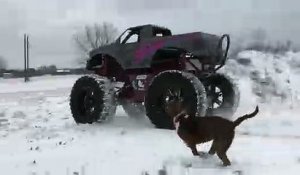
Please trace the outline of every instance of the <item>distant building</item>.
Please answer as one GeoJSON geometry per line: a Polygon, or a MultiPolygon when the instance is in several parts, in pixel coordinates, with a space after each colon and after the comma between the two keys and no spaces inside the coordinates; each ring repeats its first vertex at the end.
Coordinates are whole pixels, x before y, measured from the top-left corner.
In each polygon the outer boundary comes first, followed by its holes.
{"type": "Polygon", "coordinates": [[[6,79],[13,78],[13,74],[11,73],[3,73],[3,78],[6,79]]]}
{"type": "Polygon", "coordinates": [[[57,69],[55,75],[64,75],[71,74],[71,70],[69,69],[57,69]]]}

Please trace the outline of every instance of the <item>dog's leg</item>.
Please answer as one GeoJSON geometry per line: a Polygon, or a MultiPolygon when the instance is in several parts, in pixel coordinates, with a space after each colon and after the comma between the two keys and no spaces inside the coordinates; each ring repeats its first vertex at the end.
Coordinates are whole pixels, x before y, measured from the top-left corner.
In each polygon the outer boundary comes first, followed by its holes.
{"type": "Polygon", "coordinates": [[[231,163],[226,154],[227,153],[223,153],[217,152],[218,157],[222,160],[223,164],[223,166],[230,166],[231,164],[231,163]]]}
{"type": "Polygon", "coordinates": [[[189,145],[188,147],[190,148],[194,156],[199,156],[199,154],[197,150],[196,145],[189,145]]]}
{"type": "Polygon", "coordinates": [[[231,135],[226,138],[222,138],[224,139],[218,141],[216,144],[216,150],[218,157],[222,160],[223,164],[223,166],[227,166],[231,165],[231,163],[226,154],[227,151],[232,143],[234,137],[234,133],[231,134],[231,135]]]}
{"type": "Polygon", "coordinates": [[[189,146],[192,151],[192,152],[194,156],[198,156],[202,158],[207,158],[208,156],[209,155],[205,152],[200,151],[199,153],[196,147],[196,145],[191,145],[189,146]]]}
{"type": "Polygon", "coordinates": [[[208,153],[208,154],[213,155],[216,153],[216,143],[218,143],[214,140],[208,153]]]}
{"type": "Polygon", "coordinates": [[[223,166],[227,166],[231,165],[231,164],[226,154],[226,150],[224,144],[224,142],[227,142],[224,140],[220,140],[216,141],[216,152],[218,157],[222,160],[223,164],[223,166]]]}

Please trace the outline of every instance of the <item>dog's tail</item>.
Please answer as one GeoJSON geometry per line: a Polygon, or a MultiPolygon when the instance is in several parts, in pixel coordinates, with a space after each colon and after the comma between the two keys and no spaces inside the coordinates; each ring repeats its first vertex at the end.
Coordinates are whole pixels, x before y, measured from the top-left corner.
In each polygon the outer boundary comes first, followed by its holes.
{"type": "Polygon", "coordinates": [[[255,111],[250,114],[246,114],[246,115],[240,117],[233,122],[234,126],[235,127],[239,125],[245,120],[253,117],[257,115],[256,114],[260,111],[259,110],[258,106],[256,106],[255,111]]]}

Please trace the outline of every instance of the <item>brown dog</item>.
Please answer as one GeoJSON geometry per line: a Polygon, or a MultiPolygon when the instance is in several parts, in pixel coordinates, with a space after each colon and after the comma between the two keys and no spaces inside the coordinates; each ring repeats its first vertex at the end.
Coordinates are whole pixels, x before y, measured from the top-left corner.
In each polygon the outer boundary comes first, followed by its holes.
{"type": "Polygon", "coordinates": [[[183,108],[182,101],[180,98],[174,98],[167,102],[165,108],[166,112],[169,116],[173,118],[174,125],[179,136],[187,145],[195,156],[199,154],[195,145],[213,140],[212,145],[208,153],[211,155],[217,153],[218,157],[222,160],[224,166],[231,165],[230,161],[227,156],[226,153],[232,142],[235,134],[235,128],[245,120],[253,117],[259,112],[258,105],[252,114],[247,114],[233,121],[228,120],[217,116],[197,117],[188,115],[185,111],[185,108],[183,108]]]}

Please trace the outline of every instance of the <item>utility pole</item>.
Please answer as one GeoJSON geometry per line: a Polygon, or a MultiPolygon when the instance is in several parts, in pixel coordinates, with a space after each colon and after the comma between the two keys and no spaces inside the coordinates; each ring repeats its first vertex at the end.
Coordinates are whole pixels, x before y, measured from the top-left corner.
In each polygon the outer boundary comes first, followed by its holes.
{"type": "Polygon", "coordinates": [[[29,39],[27,34],[24,34],[24,81],[27,82],[29,81],[29,70],[28,72],[29,66],[29,39]]]}
{"type": "Polygon", "coordinates": [[[30,71],[29,73],[29,38],[27,34],[26,42],[27,44],[26,43],[27,49],[27,76],[29,82],[30,71]]]}
{"type": "Polygon", "coordinates": [[[27,54],[26,49],[27,51],[26,42],[26,34],[24,34],[24,79],[25,83],[27,80],[26,76],[27,78],[27,68],[26,70],[27,64],[27,54]]]}

